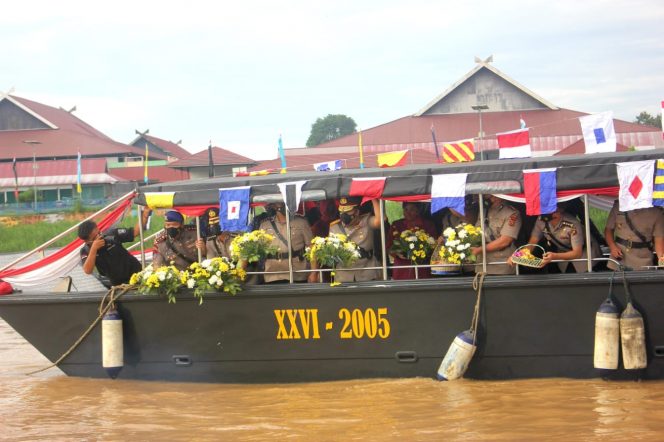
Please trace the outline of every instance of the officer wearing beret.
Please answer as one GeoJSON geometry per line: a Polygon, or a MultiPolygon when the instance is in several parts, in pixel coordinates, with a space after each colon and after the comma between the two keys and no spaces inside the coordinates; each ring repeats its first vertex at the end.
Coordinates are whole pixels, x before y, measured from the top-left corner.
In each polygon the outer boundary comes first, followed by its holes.
{"type": "MultiPolygon", "coordinates": [[[[644,266],[652,266],[654,258],[653,250],[660,259],[664,254],[664,214],[659,208],[653,207],[623,212],[619,211],[619,202],[616,200],[609,214],[605,230],[605,238],[610,250],[611,258],[620,262],[625,266],[633,270],[646,270],[644,266]]],[[[609,269],[616,270],[617,266],[612,262],[607,263],[609,269]]]]}
{"type": "MultiPolygon", "coordinates": [[[[520,212],[500,198],[490,194],[488,198],[490,206],[486,214],[485,227],[484,225],[486,241],[487,262],[498,262],[502,261],[506,262],[516,249],[513,242],[517,239],[522,223],[520,212]]],[[[506,264],[487,264],[487,274],[514,274],[516,269],[506,264]]],[[[478,263],[476,266],[476,272],[482,271],[482,247],[473,247],[470,252],[478,256],[478,263]]],[[[480,220],[475,224],[480,226],[480,220]]]]}
{"type": "MultiPolygon", "coordinates": [[[[265,259],[265,272],[276,272],[283,271],[283,273],[264,273],[264,279],[265,283],[280,282],[289,282],[288,244],[286,224],[286,208],[284,203],[271,203],[266,205],[267,218],[262,221],[259,228],[274,237],[272,245],[278,247],[278,255],[274,258],[265,259]]],[[[313,235],[310,227],[305,218],[297,215],[290,219],[292,268],[294,272],[307,269],[307,262],[305,258],[305,249],[311,242],[313,235]]],[[[293,281],[298,282],[307,281],[308,277],[306,272],[293,273],[293,281]]]]}
{"type": "Polygon", "coordinates": [[[179,212],[172,210],[166,212],[165,216],[164,229],[154,240],[153,268],[173,264],[178,270],[185,270],[194,262],[198,260],[198,250],[196,245],[197,235],[195,226],[191,225],[183,226],[184,218],[179,212]]]}
{"type": "MultiPolygon", "coordinates": [[[[336,269],[335,281],[340,282],[367,281],[381,279],[381,273],[379,269],[367,269],[371,267],[380,267],[374,255],[374,243],[373,230],[380,229],[381,223],[380,217],[367,213],[361,214],[359,208],[361,197],[342,197],[339,201],[339,219],[334,221],[330,225],[330,233],[342,234],[359,246],[361,257],[348,268],[340,267],[336,269]]],[[[374,213],[379,213],[379,205],[378,200],[372,200],[374,213]]],[[[312,263],[312,268],[316,267],[312,263]]],[[[317,273],[312,276],[317,277],[317,273]]]]}

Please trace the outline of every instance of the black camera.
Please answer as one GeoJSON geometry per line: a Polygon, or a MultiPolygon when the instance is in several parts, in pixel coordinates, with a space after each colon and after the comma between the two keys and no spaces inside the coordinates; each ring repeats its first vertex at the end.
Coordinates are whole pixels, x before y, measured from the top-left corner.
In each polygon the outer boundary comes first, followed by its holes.
{"type": "Polygon", "coordinates": [[[103,238],[106,244],[111,244],[117,241],[115,235],[103,235],[103,238]]]}

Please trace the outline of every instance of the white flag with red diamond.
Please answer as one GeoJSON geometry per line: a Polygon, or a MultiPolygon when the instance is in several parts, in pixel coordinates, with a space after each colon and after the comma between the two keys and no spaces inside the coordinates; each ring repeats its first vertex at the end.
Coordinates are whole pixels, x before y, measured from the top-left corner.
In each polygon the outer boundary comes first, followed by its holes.
{"type": "Polygon", "coordinates": [[[631,210],[653,207],[652,201],[653,195],[653,178],[655,161],[652,160],[623,163],[617,163],[617,172],[620,184],[619,197],[619,210],[623,212],[631,210]]]}

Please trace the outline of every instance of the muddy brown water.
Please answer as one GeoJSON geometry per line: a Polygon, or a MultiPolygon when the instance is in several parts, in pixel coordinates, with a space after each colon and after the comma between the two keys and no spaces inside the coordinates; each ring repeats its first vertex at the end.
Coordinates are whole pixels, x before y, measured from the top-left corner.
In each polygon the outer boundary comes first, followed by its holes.
{"type": "Polygon", "coordinates": [[[66,377],[56,368],[30,377],[24,373],[46,366],[48,361],[0,319],[0,439],[13,441],[146,440],[164,441],[181,440],[203,441],[322,440],[431,441],[454,440],[664,440],[664,382],[610,382],[599,380],[584,381],[560,379],[506,381],[481,381],[463,380],[443,383],[428,379],[382,379],[296,384],[231,385],[99,380],[66,377]]]}

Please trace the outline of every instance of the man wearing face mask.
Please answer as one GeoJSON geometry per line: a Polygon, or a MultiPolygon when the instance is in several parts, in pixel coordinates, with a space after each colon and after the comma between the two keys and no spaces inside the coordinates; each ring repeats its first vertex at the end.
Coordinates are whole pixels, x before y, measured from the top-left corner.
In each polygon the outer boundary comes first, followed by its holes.
{"type": "MultiPolygon", "coordinates": [[[[379,216],[368,213],[361,214],[359,208],[361,197],[342,197],[339,201],[339,219],[330,224],[330,233],[342,234],[355,243],[360,247],[360,258],[348,268],[337,267],[335,281],[340,282],[367,281],[381,279],[381,273],[379,269],[372,270],[367,267],[380,267],[374,255],[374,245],[373,230],[380,229],[381,221],[379,216]]],[[[379,202],[375,199],[372,201],[374,214],[380,213],[379,202]]],[[[316,273],[311,274],[316,277],[316,273]]]]}
{"type": "Polygon", "coordinates": [[[172,264],[179,270],[185,270],[194,262],[198,260],[198,251],[196,243],[197,238],[196,227],[192,225],[183,226],[184,219],[182,215],[176,211],[172,210],[165,213],[164,231],[157,235],[154,241],[153,268],[172,264]]]}
{"type": "Polygon", "coordinates": [[[201,249],[203,253],[201,253],[209,259],[217,257],[223,257],[230,258],[230,245],[234,236],[229,232],[222,231],[219,222],[219,208],[210,208],[208,211],[208,226],[207,230],[208,234],[207,240],[202,238],[197,241],[197,247],[201,249]]]}
{"type": "MultiPolygon", "coordinates": [[[[285,273],[265,273],[264,278],[265,283],[280,282],[289,282],[288,250],[286,222],[286,209],[284,203],[269,203],[265,208],[268,217],[262,221],[259,228],[274,237],[272,245],[278,247],[278,255],[272,259],[265,259],[265,272],[285,271],[285,273]]],[[[313,235],[310,227],[305,218],[296,214],[290,222],[292,257],[292,267],[294,272],[307,269],[307,262],[304,257],[305,249],[311,242],[313,235]]],[[[300,282],[307,281],[308,276],[305,272],[292,274],[294,282],[300,282]]]]}
{"type": "MultiPolygon", "coordinates": [[[[138,222],[133,229],[120,228],[108,230],[102,234],[96,223],[90,219],[79,224],[78,237],[86,242],[79,252],[85,274],[91,274],[96,267],[99,274],[107,278],[112,286],[121,284],[128,283],[132,274],[142,270],[141,263],[121,245],[126,242],[132,242],[139,233],[139,227],[138,222]]],[[[141,216],[143,225],[145,225],[150,214],[149,210],[144,208],[141,216]]]]}

